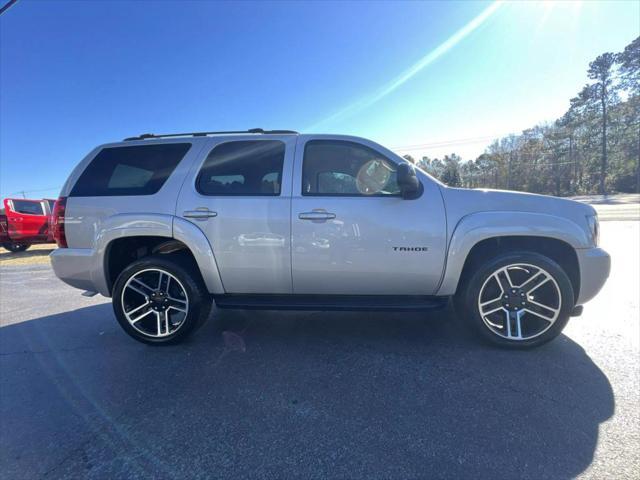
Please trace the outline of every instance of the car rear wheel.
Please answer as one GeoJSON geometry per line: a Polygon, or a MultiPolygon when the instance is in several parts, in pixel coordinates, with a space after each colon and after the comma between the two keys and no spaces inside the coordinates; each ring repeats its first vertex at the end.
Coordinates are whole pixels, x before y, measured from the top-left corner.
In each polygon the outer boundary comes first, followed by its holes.
{"type": "Polygon", "coordinates": [[[173,344],[181,341],[206,321],[211,310],[212,300],[194,268],[179,257],[169,256],[154,256],[141,259],[131,264],[119,275],[114,287],[112,303],[117,320],[125,331],[136,340],[153,345],[173,344]]]}
{"type": "Polygon", "coordinates": [[[18,253],[16,252],[21,252],[26,250],[32,245],[28,244],[21,243],[5,242],[7,243],[2,243],[2,247],[11,252],[18,253]]]}
{"type": "Polygon", "coordinates": [[[559,335],[567,323],[574,304],[574,292],[568,276],[556,262],[545,256],[532,252],[516,252],[501,255],[484,263],[471,276],[456,299],[458,309],[465,323],[487,340],[495,345],[514,348],[528,348],[542,345],[559,335]]]}

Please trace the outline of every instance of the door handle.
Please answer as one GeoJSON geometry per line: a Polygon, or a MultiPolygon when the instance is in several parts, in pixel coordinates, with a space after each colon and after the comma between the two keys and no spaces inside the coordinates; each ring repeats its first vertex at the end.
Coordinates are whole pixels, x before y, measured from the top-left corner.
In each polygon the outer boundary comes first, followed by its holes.
{"type": "Polygon", "coordinates": [[[336,218],[336,214],[323,211],[313,211],[309,212],[305,212],[298,214],[298,218],[302,220],[316,220],[314,221],[323,220],[328,220],[336,218]]]}
{"type": "Polygon", "coordinates": [[[183,217],[188,218],[199,220],[207,220],[208,218],[217,217],[217,212],[210,210],[206,208],[200,208],[195,210],[188,210],[183,212],[183,217]]]}

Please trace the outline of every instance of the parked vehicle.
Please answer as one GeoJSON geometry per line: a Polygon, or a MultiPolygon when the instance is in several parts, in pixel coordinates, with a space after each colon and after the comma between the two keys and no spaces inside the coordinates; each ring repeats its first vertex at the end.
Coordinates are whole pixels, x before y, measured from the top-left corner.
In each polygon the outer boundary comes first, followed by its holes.
{"type": "Polygon", "coordinates": [[[152,344],[174,343],[184,338],[209,317],[213,299],[218,308],[331,310],[336,309],[423,310],[444,306],[452,298],[461,319],[481,337],[503,347],[530,347],[540,345],[559,335],[571,315],[580,315],[584,303],[597,295],[610,271],[610,256],[598,246],[598,219],[593,207],[566,199],[503,191],[470,190],[447,187],[387,149],[367,139],[336,135],[304,135],[294,132],[253,130],[245,132],[211,132],[165,135],[144,135],[97,147],[75,168],[64,186],[54,212],[54,232],[59,248],[50,255],[56,275],[70,285],[112,298],[117,322],[135,339],[152,344]]]}
{"type": "Polygon", "coordinates": [[[17,252],[24,251],[34,244],[54,242],[49,226],[55,200],[47,199],[36,200],[28,199],[10,199],[4,199],[4,208],[0,213],[0,245],[11,252],[17,252]]]}

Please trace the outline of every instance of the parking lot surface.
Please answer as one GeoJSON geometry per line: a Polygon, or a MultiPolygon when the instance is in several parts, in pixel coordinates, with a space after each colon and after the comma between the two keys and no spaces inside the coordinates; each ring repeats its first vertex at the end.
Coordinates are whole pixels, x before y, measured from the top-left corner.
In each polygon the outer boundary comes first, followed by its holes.
{"type": "Polygon", "coordinates": [[[48,265],[2,265],[0,277],[0,478],[493,478],[637,478],[640,467],[640,332],[639,327],[640,223],[636,221],[602,222],[602,245],[613,257],[612,275],[600,296],[586,306],[582,317],[572,319],[561,337],[540,349],[522,352],[499,350],[479,344],[460,329],[449,311],[424,314],[214,311],[214,315],[241,338],[226,342],[211,320],[185,344],[161,348],[140,345],[124,334],[116,323],[108,299],[84,297],[55,278],[48,265]]]}

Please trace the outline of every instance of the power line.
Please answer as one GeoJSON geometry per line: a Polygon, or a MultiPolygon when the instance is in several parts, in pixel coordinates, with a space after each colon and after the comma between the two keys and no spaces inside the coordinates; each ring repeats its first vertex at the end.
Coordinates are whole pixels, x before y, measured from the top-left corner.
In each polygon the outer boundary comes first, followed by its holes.
{"type": "Polygon", "coordinates": [[[25,194],[30,193],[44,192],[56,190],[58,191],[61,190],[61,187],[51,187],[53,188],[49,188],[30,190],[23,190],[10,193],[9,196],[17,195],[19,194],[25,196],[25,194]]]}
{"type": "Polygon", "coordinates": [[[397,146],[392,148],[392,150],[407,151],[412,150],[416,150],[440,147],[444,146],[461,145],[466,144],[477,143],[494,139],[500,137],[495,135],[487,135],[487,136],[467,138],[465,139],[447,140],[436,142],[403,146],[397,146]]]}

